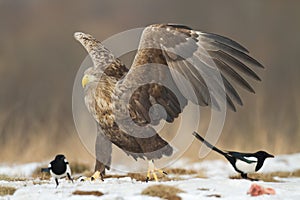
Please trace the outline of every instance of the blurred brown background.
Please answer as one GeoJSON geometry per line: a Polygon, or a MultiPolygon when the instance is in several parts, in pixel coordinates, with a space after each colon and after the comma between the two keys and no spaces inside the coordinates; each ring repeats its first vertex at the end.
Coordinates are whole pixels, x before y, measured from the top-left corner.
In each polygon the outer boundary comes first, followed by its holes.
{"type": "MultiPolygon", "coordinates": [[[[245,151],[254,151],[258,149],[264,149],[276,154],[300,152],[300,104],[299,80],[300,70],[299,62],[300,42],[300,1],[259,0],[245,1],[236,0],[176,1],[171,0],[159,1],[142,1],[138,0],[118,1],[91,0],[76,2],[69,0],[62,1],[54,0],[39,1],[35,0],[0,0],[0,162],[15,162],[42,161],[52,158],[57,153],[62,152],[66,154],[70,160],[91,161],[92,157],[85,149],[81,143],[75,129],[72,116],[71,100],[73,83],[77,71],[81,63],[87,54],[84,50],[73,38],[73,33],[78,30],[94,34],[98,39],[103,40],[112,35],[128,29],[145,26],[154,23],[170,22],[184,24],[199,30],[203,30],[224,35],[236,40],[248,48],[253,56],[266,66],[266,70],[257,70],[263,81],[260,83],[253,83],[257,92],[253,95],[241,91],[245,107],[238,107],[238,113],[229,112],[223,133],[217,145],[226,149],[245,151]]],[[[199,143],[195,143],[188,152],[187,156],[197,156],[199,143]]]]}

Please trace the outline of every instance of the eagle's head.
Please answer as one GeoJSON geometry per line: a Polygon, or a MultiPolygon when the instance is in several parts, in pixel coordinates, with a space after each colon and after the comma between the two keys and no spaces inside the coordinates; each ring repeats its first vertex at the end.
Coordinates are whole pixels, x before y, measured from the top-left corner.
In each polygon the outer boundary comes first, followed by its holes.
{"type": "Polygon", "coordinates": [[[98,69],[92,68],[94,67],[91,67],[86,70],[82,79],[82,87],[85,88],[89,85],[93,83],[98,83],[99,81],[99,79],[102,73],[99,74],[99,73],[98,69]]]}
{"type": "Polygon", "coordinates": [[[82,87],[85,88],[85,86],[89,83],[91,79],[89,75],[85,74],[82,79],[82,87]]]}

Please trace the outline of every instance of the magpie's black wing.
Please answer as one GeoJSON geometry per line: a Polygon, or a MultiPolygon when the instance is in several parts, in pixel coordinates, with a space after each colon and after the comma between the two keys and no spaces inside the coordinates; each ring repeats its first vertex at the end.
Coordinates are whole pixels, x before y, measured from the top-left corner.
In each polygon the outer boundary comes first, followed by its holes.
{"type": "Polygon", "coordinates": [[[254,154],[247,153],[243,153],[231,151],[229,151],[228,154],[240,160],[250,164],[250,163],[254,163],[257,162],[257,158],[252,155],[254,154]]]}
{"type": "Polygon", "coordinates": [[[41,172],[45,172],[50,173],[50,168],[41,168],[41,172]]]}

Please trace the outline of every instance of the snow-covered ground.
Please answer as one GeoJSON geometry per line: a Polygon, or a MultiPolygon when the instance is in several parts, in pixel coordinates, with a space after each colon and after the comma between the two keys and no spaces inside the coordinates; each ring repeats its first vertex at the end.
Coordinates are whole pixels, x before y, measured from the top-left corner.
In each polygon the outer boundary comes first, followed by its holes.
{"type": "MultiPolygon", "coordinates": [[[[157,197],[153,197],[141,195],[142,190],[152,185],[161,184],[175,186],[185,192],[177,194],[183,199],[217,199],[209,195],[220,195],[220,199],[272,199],[292,199],[296,200],[300,199],[300,178],[278,178],[279,182],[268,182],[258,181],[256,183],[265,187],[271,187],[276,191],[276,195],[264,195],[256,197],[252,197],[246,193],[253,182],[247,180],[235,179],[229,179],[228,176],[235,173],[232,168],[227,162],[220,160],[210,161],[206,161],[187,165],[185,160],[176,162],[173,167],[177,167],[197,170],[206,172],[208,178],[196,178],[192,175],[185,175],[184,180],[160,182],[160,183],[151,182],[147,183],[133,180],[129,177],[121,178],[107,178],[104,182],[100,181],[90,182],[82,182],[76,181],[72,183],[66,180],[60,180],[59,188],[55,188],[55,184],[53,180],[41,182],[44,184],[36,184],[37,180],[17,181],[0,181],[0,186],[9,186],[17,188],[17,191],[11,196],[0,197],[0,199],[28,199],[32,200],[37,199],[116,199],[120,200],[125,199],[135,200],[140,199],[146,200],[149,199],[160,199],[157,197]],[[105,194],[99,197],[88,195],[90,196],[74,195],[72,193],[77,190],[88,191],[99,191],[105,194]]],[[[261,172],[272,172],[276,171],[291,172],[300,169],[300,154],[287,155],[277,156],[273,159],[267,159],[265,164],[261,172]]],[[[0,165],[0,174],[5,174],[11,176],[29,176],[37,166],[45,165],[40,163],[31,163],[29,164],[10,166],[4,165],[0,165]]]]}

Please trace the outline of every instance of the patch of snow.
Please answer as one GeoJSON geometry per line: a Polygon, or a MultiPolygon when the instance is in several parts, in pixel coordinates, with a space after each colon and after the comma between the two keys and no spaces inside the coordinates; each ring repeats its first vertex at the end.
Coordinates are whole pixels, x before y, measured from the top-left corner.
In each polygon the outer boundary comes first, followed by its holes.
{"type": "MultiPolygon", "coordinates": [[[[247,180],[229,179],[212,179],[190,178],[189,180],[171,181],[160,183],[151,182],[147,183],[137,181],[133,181],[129,178],[123,178],[119,179],[109,178],[104,181],[86,182],[77,182],[73,183],[65,180],[61,181],[59,186],[55,189],[55,184],[52,180],[47,184],[37,185],[29,184],[25,187],[19,188],[14,195],[9,197],[11,200],[36,199],[46,200],[55,199],[65,199],[69,200],[82,199],[86,199],[129,200],[133,199],[140,200],[150,200],[159,199],[159,198],[141,195],[142,191],[149,186],[158,184],[162,184],[177,187],[184,191],[184,193],[179,193],[178,196],[182,197],[183,200],[202,199],[212,199],[211,195],[220,195],[222,199],[235,200],[246,199],[254,199],[247,192],[253,182],[247,180]],[[71,194],[76,190],[91,191],[99,191],[105,194],[100,197],[75,195],[71,194]]],[[[260,181],[256,183],[265,187],[270,187],[275,189],[276,193],[275,195],[266,195],[255,197],[256,200],[269,199],[286,199],[295,200],[300,198],[300,178],[294,179],[292,181],[286,180],[286,182],[272,183],[260,181]]]]}
{"type": "Polygon", "coordinates": [[[297,154],[284,155],[280,155],[276,156],[275,154],[275,158],[267,158],[260,172],[277,172],[275,171],[291,172],[300,169],[300,153],[295,153],[297,154]]]}
{"type": "Polygon", "coordinates": [[[41,167],[43,165],[40,163],[26,163],[28,164],[12,165],[0,165],[0,174],[4,174],[8,176],[15,177],[27,177],[31,176],[34,171],[37,167],[41,167]]]}
{"type": "Polygon", "coordinates": [[[192,165],[191,166],[192,169],[198,171],[204,171],[207,177],[213,178],[226,177],[235,173],[235,172],[229,162],[228,162],[221,160],[211,160],[209,161],[205,161],[197,163],[195,163],[192,165]]]}

